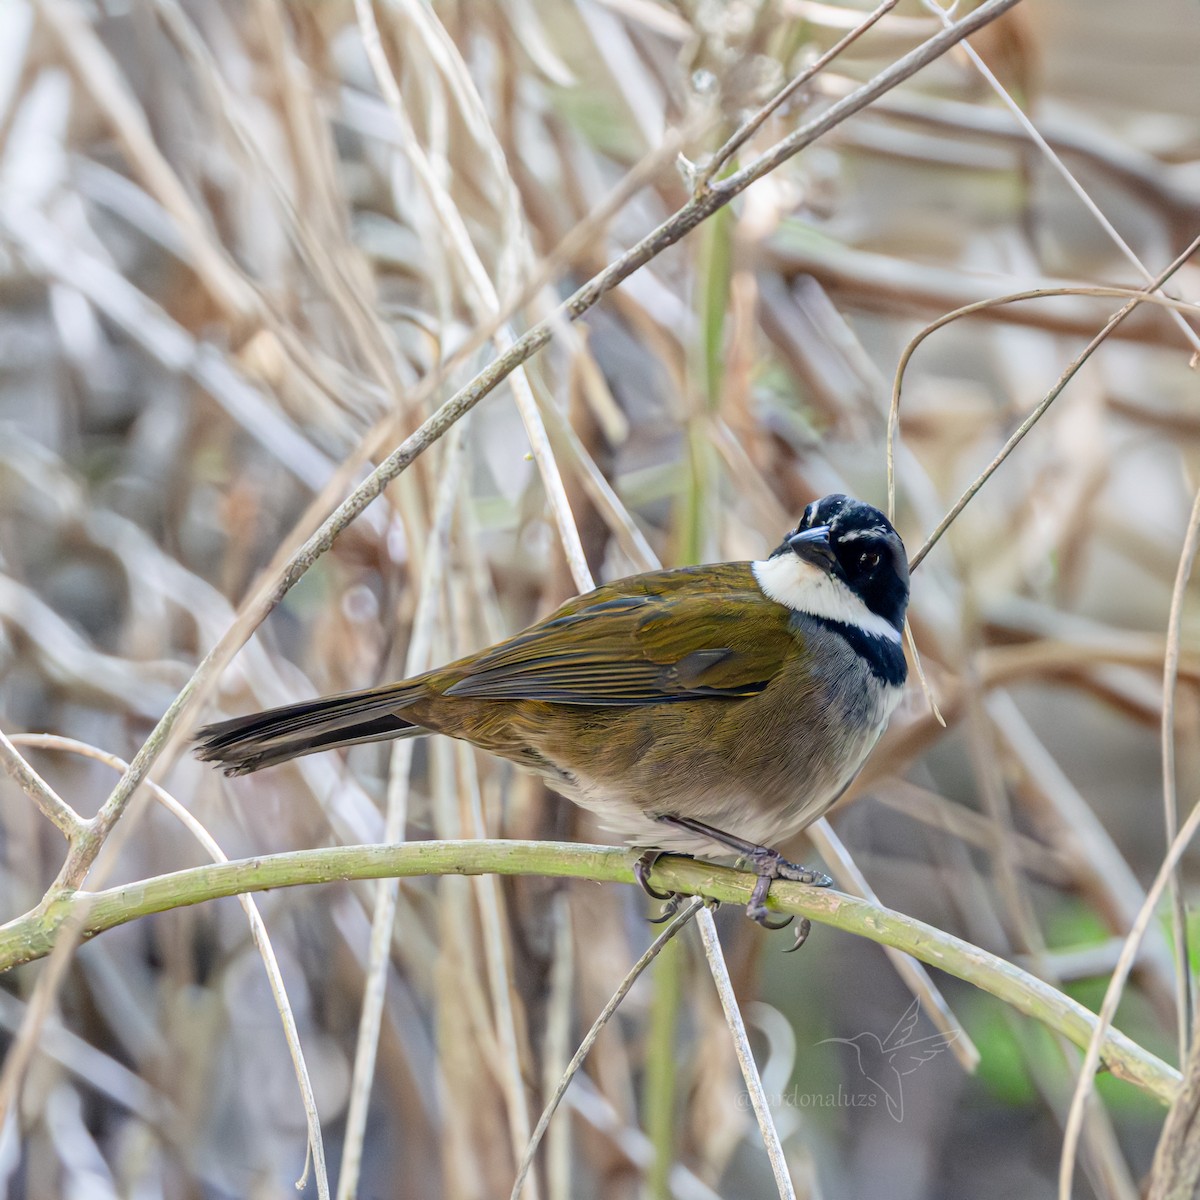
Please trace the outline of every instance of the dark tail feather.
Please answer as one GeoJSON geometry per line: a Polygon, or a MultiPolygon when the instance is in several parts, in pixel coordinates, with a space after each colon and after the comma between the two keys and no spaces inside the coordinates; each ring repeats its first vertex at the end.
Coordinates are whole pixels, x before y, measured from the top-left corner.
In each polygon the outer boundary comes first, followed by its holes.
{"type": "Polygon", "coordinates": [[[200,759],[219,763],[227,775],[241,775],[325,749],[393,738],[417,736],[429,731],[399,716],[396,711],[417,698],[420,689],[390,687],[343,694],[277,708],[209,725],[199,730],[195,752],[200,759]]]}

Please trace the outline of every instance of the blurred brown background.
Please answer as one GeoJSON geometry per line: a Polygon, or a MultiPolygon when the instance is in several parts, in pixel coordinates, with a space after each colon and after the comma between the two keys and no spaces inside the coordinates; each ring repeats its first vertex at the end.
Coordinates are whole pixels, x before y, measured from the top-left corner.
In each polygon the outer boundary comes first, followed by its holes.
{"type": "MultiPolygon", "coordinates": [[[[519,333],[687,198],[670,144],[633,198],[560,251],[569,233],[675,129],[695,161],[867,10],[806,0],[379,3],[374,14],[398,92],[381,90],[352,4],[151,0],[91,4],[7,2],[0,9],[0,717],[4,730],[63,733],[128,759],[322,491],[336,502],[363,472],[329,483],[373,428],[388,449],[494,354],[476,335],[550,259],[548,285],[511,318],[519,333]]],[[[592,572],[610,578],[638,569],[635,533],[667,564],[761,555],[816,494],[843,489],[884,504],[886,411],[899,352],[926,323],[961,304],[1035,287],[1146,282],[964,55],[955,51],[787,164],[630,280],[528,366],[529,404],[542,409],[592,572]]],[[[912,623],[948,729],[914,692],[834,826],[884,902],[1018,961],[1094,1007],[1164,845],[1159,730],[1167,608],[1200,460],[1195,334],[1147,304],[1102,347],[915,574],[912,623]]],[[[14,1198],[289,1196],[304,1162],[305,1124],[278,1018],[241,910],[225,900],[132,924],[80,949],[0,1149],[0,1177],[14,1198]]],[[[648,902],[631,888],[448,879],[402,886],[359,1196],[506,1196],[513,1177],[513,1089],[534,1115],[577,1040],[651,936],[648,902]]],[[[1051,1197],[1077,1054],[1034,1024],[954,979],[937,980],[983,1059],[972,1078],[945,1052],[904,1080],[902,1121],[836,1038],[888,1032],[912,999],[879,947],[819,927],[799,956],[730,911],[719,920],[800,1193],[835,1200],[1051,1197]]],[[[430,653],[443,660],[517,628],[575,591],[512,390],[505,386],[401,479],[323,556],[226,672],[211,718],[401,675],[420,586],[441,567],[430,653]],[[444,555],[427,540],[445,478],[455,487],[444,555]]],[[[1151,274],[1163,269],[1200,227],[1200,10],[1184,0],[1026,2],[972,44],[1151,274]]],[[[634,989],[554,1123],[537,1184],[548,1197],[765,1197],[775,1194],[707,971],[692,932],[634,989]]],[[[1074,296],[991,310],[931,335],[906,373],[897,464],[898,521],[911,553],[1121,301],[1074,296]]],[[[162,781],[232,856],[382,838],[389,752],[371,746],[231,782],[185,758],[162,781]]],[[[333,1175],[338,1167],[363,986],[373,888],[332,885],[261,896],[313,1076],[333,1175]]],[[[493,834],[598,840],[584,816],[495,762],[435,743],[417,751],[406,812],[409,838],[463,835],[477,811],[493,834]]],[[[1102,1079],[1077,1178],[1078,1197],[1136,1197],[1164,1114],[1131,1087],[1102,1079]]],[[[6,920],[35,906],[62,862],[62,840],[12,783],[0,780],[0,912],[6,920]]],[[[933,33],[936,19],[906,0],[762,130],[760,148],[933,33]]],[[[1173,974],[1165,914],[1147,944],[1117,1019],[1126,1034],[1174,1062],[1173,974]]],[[[177,819],[149,808],[108,868],[114,881],[206,861],[177,819]]],[[[1184,813],[1200,785],[1198,604],[1185,609],[1177,754],[1184,813]]],[[[90,815],[116,780],[111,768],[75,754],[29,752],[60,793],[90,815]]],[[[4,978],[0,1026],[14,1030],[40,966],[4,978]]],[[[1177,275],[1174,295],[1197,296],[1200,267],[1177,275]]]]}

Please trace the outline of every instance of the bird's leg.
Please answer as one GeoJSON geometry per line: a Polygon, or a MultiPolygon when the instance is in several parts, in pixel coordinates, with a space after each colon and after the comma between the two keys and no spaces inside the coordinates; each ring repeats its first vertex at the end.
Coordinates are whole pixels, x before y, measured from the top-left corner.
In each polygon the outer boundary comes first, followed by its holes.
{"type": "MultiPolygon", "coordinates": [[[[819,887],[829,887],[834,881],[823,873],[790,862],[774,849],[756,844],[690,818],[665,815],[658,820],[707,838],[736,852],[752,866],[758,878],[746,911],[748,917],[767,929],[781,929],[793,921],[791,915],[779,923],[770,919],[766,903],[771,883],[777,878],[819,887]]],[[[802,918],[792,950],[797,949],[808,935],[811,926],[806,918],[802,918]]]]}
{"type": "Polygon", "coordinates": [[[754,843],[693,819],[667,814],[656,819],[709,839],[734,851],[753,866],[756,874],[772,879],[782,879],[811,886],[827,887],[832,885],[833,879],[822,872],[795,864],[784,858],[777,850],[754,843]]]}
{"type": "Polygon", "coordinates": [[[653,887],[649,881],[649,874],[657,860],[663,855],[664,851],[648,848],[636,861],[633,868],[635,879],[641,888],[647,895],[656,900],[665,901],[664,906],[659,916],[649,920],[655,924],[662,923],[674,916],[678,909],[683,897],[679,892],[663,892],[653,887]]]}

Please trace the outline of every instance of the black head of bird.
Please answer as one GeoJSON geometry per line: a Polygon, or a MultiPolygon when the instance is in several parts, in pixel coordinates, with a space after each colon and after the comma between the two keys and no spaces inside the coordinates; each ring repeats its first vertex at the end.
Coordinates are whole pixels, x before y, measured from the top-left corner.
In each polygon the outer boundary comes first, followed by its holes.
{"type": "Polygon", "coordinates": [[[197,754],[236,775],[337,746],[435,733],[461,738],[540,774],[553,789],[596,813],[606,827],[636,846],[703,856],[732,851],[751,862],[761,878],[749,914],[766,924],[765,898],[772,877],[827,883],[827,878],[788,863],[769,846],[818,818],[845,789],[878,739],[902,693],[906,672],[901,637],[909,591],[906,551],[898,534],[879,509],[840,494],[810,503],[799,524],[766,559],[649,572],[621,579],[571,600],[549,616],[503,642],[416,677],[383,686],[294,704],[208,726],[199,734],[197,754]]]}

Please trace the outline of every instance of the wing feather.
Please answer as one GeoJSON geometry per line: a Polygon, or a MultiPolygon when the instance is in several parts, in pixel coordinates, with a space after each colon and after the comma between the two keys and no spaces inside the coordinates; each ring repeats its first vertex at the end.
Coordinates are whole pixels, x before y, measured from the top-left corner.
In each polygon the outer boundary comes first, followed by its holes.
{"type": "Polygon", "coordinates": [[[787,609],[763,596],[747,564],[722,564],[715,567],[663,572],[639,579],[636,594],[621,592],[621,585],[611,585],[573,601],[541,623],[459,666],[457,679],[444,689],[447,696],[604,706],[623,706],[711,697],[737,698],[762,692],[796,642],[787,609]]]}

